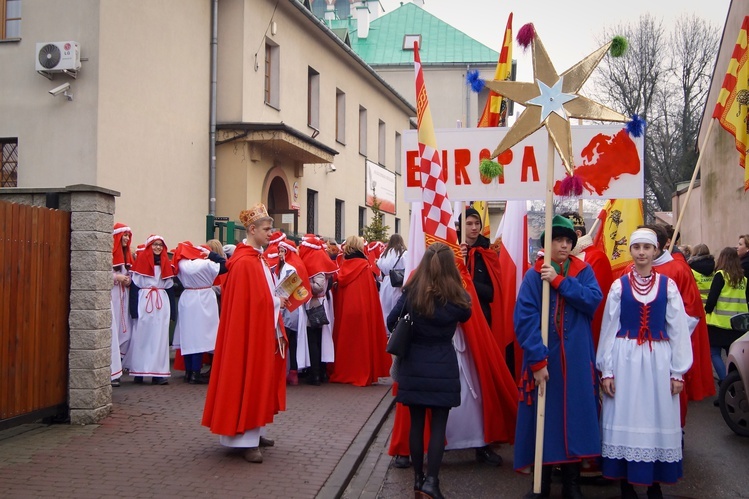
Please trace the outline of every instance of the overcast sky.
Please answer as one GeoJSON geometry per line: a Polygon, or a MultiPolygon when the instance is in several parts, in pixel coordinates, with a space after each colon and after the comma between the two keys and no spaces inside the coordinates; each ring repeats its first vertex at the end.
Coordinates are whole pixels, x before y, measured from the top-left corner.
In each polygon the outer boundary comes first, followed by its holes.
{"type": "MultiPolygon", "coordinates": [[[[663,21],[668,32],[674,24],[676,19],[684,14],[694,14],[711,22],[721,33],[731,0],[631,0],[614,2],[610,0],[519,0],[513,1],[491,0],[424,0],[424,9],[498,52],[509,13],[513,12],[513,38],[524,24],[533,22],[558,72],[562,72],[599,47],[597,40],[601,38],[604,27],[636,21],[642,14],[648,13],[663,21]]],[[[525,55],[515,43],[513,56],[518,62],[518,81],[531,81],[532,77],[530,50],[525,55]]],[[[400,6],[401,0],[379,0],[385,11],[388,12],[400,6]]]]}

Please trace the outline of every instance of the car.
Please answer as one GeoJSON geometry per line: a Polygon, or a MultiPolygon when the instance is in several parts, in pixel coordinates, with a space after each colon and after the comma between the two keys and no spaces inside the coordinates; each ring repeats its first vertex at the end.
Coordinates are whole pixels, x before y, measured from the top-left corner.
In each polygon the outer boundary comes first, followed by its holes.
{"type": "MultiPolygon", "coordinates": [[[[722,416],[730,429],[740,436],[749,437],[749,399],[747,395],[746,383],[749,379],[749,332],[747,332],[731,344],[727,359],[727,374],[720,387],[719,396],[719,405],[722,416]]],[[[731,327],[738,331],[749,331],[749,313],[744,313],[731,317],[731,327]]]]}

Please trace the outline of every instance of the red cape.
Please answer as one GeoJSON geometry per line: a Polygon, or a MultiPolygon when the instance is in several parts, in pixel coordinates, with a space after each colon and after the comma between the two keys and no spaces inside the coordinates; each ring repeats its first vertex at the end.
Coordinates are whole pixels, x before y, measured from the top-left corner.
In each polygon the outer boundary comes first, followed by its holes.
{"type": "MultiPolygon", "coordinates": [[[[715,383],[713,377],[706,320],[700,293],[690,268],[682,259],[675,259],[666,263],[654,267],[656,271],[673,279],[677,285],[683,300],[686,313],[690,316],[699,318],[699,322],[691,336],[693,355],[693,364],[685,376],[685,384],[683,392],[687,393],[688,400],[701,400],[715,395],[715,383]]],[[[682,410],[682,418],[684,418],[686,410],[682,410]]]]}
{"type": "Polygon", "coordinates": [[[389,376],[391,357],[386,352],[387,334],[376,285],[368,260],[364,258],[343,259],[336,280],[337,284],[333,291],[334,314],[335,314],[333,337],[335,349],[335,361],[330,379],[331,382],[352,384],[356,386],[368,386],[378,381],[379,377],[389,376]]]}
{"type": "Polygon", "coordinates": [[[202,423],[210,428],[213,433],[229,436],[234,436],[272,422],[275,414],[285,409],[286,402],[285,361],[278,352],[277,341],[274,333],[276,326],[273,316],[273,297],[267,285],[263,268],[265,264],[259,252],[250,246],[240,243],[227,264],[229,270],[222,294],[222,308],[215,352],[202,423]]]}
{"type": "Polygon", "coordinates": [[[590,246],[584,250],[584,262],[589,264],[594,272],[596,279],[603,294],[602,300],[595,312],[591,325],[594,347],[597,351],[605,305],[609,291],[614,279],[610,263],[605,253],[595,246],[590,246]]]}
{"type": "MultiPolygon", "coordinates": [[[[502,358],[504,358],[505,348],[514,340],[514,332],[512,320],[512,311],[510,308],[509,323],[505,305],[513,303],[504,299],[502,291],[502,283],[499,256],[496,251],[490,249],[479,247],[470,247],[468,253],[468,268],[475,270],[474,261],[476,253],[479,253],[482,257],[489,274],[494,292],[493,299],[490,305],[492,321],[490,326],[491,332],[499,347],[502,358]]],[[[475,277],[472,272],[471,277],[475,277]]]]}

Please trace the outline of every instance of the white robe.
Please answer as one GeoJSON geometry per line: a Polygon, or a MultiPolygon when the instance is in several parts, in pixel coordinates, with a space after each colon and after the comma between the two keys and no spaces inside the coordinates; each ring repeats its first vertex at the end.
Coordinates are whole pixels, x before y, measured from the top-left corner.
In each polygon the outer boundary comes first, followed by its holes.
{"type": "Polygon", "coordinates": [[[124,361],[124,365],[129,369],[132,376],[170,377],[169,336],[170,308],[169,298],[165,290],[171,288],[173,284],[172,279],[161,279],[161,266],[154,266],[154,277],[133,273],[132,278],[133,283],[140,288],[138,299],[138,319],[133,321],[133,329],[130,347],[124,361]]]}
{"type": "Polygon", "coordinates": [[[480,379],[476,371],[475,363],[468,346],[461,326],[459,325],[453,338],[453,343],[458,359],[461,388],[461,405],[451,409],[449,413],[446,431],[446,450],[465,449],[476,448],[485,446],[484,434],[482,398],[480,379]]]}
{"type": "Polygon", "coordinates": [[[124,265],[120,265],[113,269],[112,279],[113,283],[110,302],[112,315],[111,330],[111,352],[110,375],[111,380],[119,379],[122,375],[122,358],[127,351],[129,345],[132,327],[132,323],[129,311],[129,303],[128,288],[117,281],[117,275],[126,275],[129,273],[124,265]]]}
{"type": "Polygon", "coordinates": [[[391,251],[377,260],[377,265],[382,273],[382,279],[379,294],[382,309],[385,322],[387,322],[387,318],[390,312],[397,302],[402,293],[402,287],[393,287],[390,282],[389,273],[391,269],[404,269],[408,251],[404,251],[400,260],[396,251],[391,251]]]}
{"type": "MultiPolygon", "coordinates": [[[[644,462],[676,462],[682,458],[679,395],[671,395],[670,378],[681,379],[692,363],[692,352],[688,320],[678,288],[673,280],[668,279],[667,284],[666,332],[669,340],[648,342],[638,345],[636,339],[616,338],[620,325],[622,287],[621,280],[614,281],[608,295],[604,312],[601,334],[597,354],[596,365],[603,378],[615,377],[615,397],[604,395],[601,420],[603,457],[644,462]]],[[[639,303],[649,303],[655,299],[660,283],[656,282],[652,290],[644,296],[632,293],[639,303]]]]}
{"type": "Polygon", "coordinates": [[[179,298],[178,313],[172,347],[181,350],[182,355],[187,355],[214,351],[219,321],[218,307],[216,295],[212,288],[212,284],[218,275],[220,268],[220,264],[206,259],[179,260],[179,270],[177,276],[185,289],[179,298]]]}

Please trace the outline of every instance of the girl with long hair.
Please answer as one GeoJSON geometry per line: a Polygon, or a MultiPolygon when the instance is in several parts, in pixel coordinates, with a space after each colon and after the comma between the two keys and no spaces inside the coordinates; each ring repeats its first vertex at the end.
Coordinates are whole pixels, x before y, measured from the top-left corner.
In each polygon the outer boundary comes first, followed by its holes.
{"type": "Polygon", "coordinates": [[[457,325],[468,320],[471,315],[471,305],[469,296],[462,286],[461,278],[455,263],[455,255],[448,246],[436,242],[427,249],[419,265],[403,289],[402,295],[388,316],[388,327],[392,330],[400,317],[408,312],[413,320],[411,345],[406,355],[400,359],[398,374],[398,391],[396,400],[409,408],[411,419],[409,442],[415,475],[414,491],[417,498],[443,498],[439,486],[438,474],[445,447],[446,426],[450,409],[460,405],[460,385],[458,361],[452,341],[457,325]],[[428,463],[426,478],[423,472],[424,427],[427,409],[431,410],[430,437],[427,458],[428,463]]]}
{"type": "Polygon", "coordinates": [[[720,253],[715,266],[716,271],[705,304],[706,318],[708,330],[712,363],[719,378],[719,385],[726,376],[726,367],[722,357],[722,351],[730,346],[744,332],[734,331],[730,325],[730,316],[748,311],[747,304],[749,297],[747,293],[747,282],[739,255],[736,248],[725,247],[720,253]]]}

